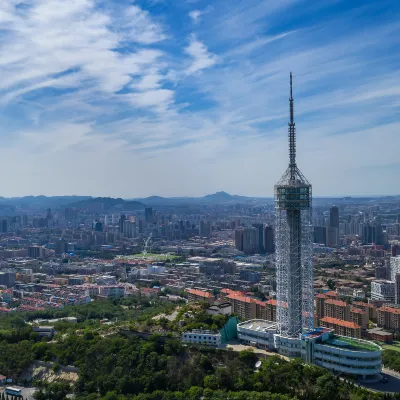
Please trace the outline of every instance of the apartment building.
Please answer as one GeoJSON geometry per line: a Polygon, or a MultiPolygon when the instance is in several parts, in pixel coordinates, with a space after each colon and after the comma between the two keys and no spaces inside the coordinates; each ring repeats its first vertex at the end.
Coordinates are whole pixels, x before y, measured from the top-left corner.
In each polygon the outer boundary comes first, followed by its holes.
{"type": "Polygon", "coordinates": [[[232,312],[244,320],[253,319],[258,319],[272,321],[276,321],[276,300],[270,300],[266,302],[262,301],[252,298],[244,296],[232,291],[224,298],[232,304],[232,312]]]}
{"type": "Polygon", "coordinates": [[[226,298],[232,305],[232,313],[236,314],[240,318],[244,320],[254,319],[257,318],[257,308],[256,304],[257,300],[251,298],[236,294],[229,294],[226,298]]]}
{"type": "Polygon", "coordinates": [[[387,306],[384,306],[377,309],[377,325],[382,328],[396,331],[400,331],[400,308],[391,307],[387,306]]]}
{"type": "Polygon", "coordinates": [[[325,315],[325,301],[330,298],[327,295],[323,294],[317,294],[315,297],[315,321],[317,327],[319,324],[320,319],[324,317],[325,315]]]}
{"type": "Polygon", "coordinates": [[[361,327],[362,330],[366,330],[368,327],[369,320],[368,316],[368,312],[358,308],[350,308],[349,318],[351,322],[353,322],[361,327]]]}
{"type": "Polygon", "coordinates": [[[277,301],[274,299],[270,300],[269,300],[265,303],[266,311],[266,317],[265,319],[269,321],[276,321],[276,315],[277,301]]]}
{"type": "Polygon", "coordinates": [[[329,317],[342,320],[349,320],[349,306],[346,302],[338,300],[332,299],[326,299],[324,305],[324,317],[329,317]]]}
{"type": "Polygon", "coordinates": [[[368,317],[370,321],[376,322],[377,320],[377,311],[376,307],[372,304],[371,303],[357,302],[353,302],[353,306],[357,308],[368,312],[368,317]]]}
{"type": "Polygon", "coordinates": [[[188,297],[189,302],[195,302],[206,301],[210,303],[211,304],[214,300],[214,296],[210,293],[202,290],[196,289],[187,289],[188,297]]]}
{"type": "Polygon", "coordinates": [[[325,317],[320,320],[321,327],[333,328],[336,335],[347,336],[355,338],[361,338],[361,327],[353,322],[343,320],[330,317],[325,317]]]}

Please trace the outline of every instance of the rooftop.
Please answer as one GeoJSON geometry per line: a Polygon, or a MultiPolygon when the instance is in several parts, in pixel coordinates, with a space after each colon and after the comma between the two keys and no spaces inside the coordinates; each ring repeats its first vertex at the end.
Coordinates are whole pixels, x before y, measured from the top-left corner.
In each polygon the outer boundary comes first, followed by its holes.
{"type": "Polygon", "coordinates": [[[353,302],[353,305],[356,305],[362,307],[375,308],[375,306],[374,305],[370,303],[358,302],[353,302]]]}
{"type": "Polygon", "coordinates": [[[328,291],[324,293],[326,296],[331,297],[339,297],[338,293],[334,291],[328,291]]]}
{"type": "Polygon", "coordinates": [[[378,308],[378,311],[385,312],[389,312],[395,314],[400,314],[400,308],[391,307],[387,306],[383,306],[380,308],[378,308]]]}
{"type": "Polygon", "coordinates": [[[379,346],[372,342],[357,339],[348,337],[334,335],[323,343],[331,346],[338,347],[350,350],[357,351],[378,351],[382,349],[379,346]]]}
{"type": "Polygon", "coordinates": [[[348,304],[346,302],[338,300],[333,299],[329,299],[325,301],[325,304],[330,304],[338,306],[347,307],[348,304]]]}
{"type": "Polygon", "coordinates": [[[320,321],[324,322],[341,326],[349,328],[358,329],[360,328],[360,326],[353,322],[342,320],[330,317],[325,317],[320,319],[320,321]]]}
{"type": "Polygon", "coordinates": [[[309,332],[304,333],[303,336],[308,337],[318,337],[327,332],[333,332],[333,328],[318,327],[313,330],[309,332]]]}
{"type": "Polygon", "coordinates": [[[368,312],[358,308],[351,308],[350,311],[354,313],[365,314],[368,312]]]}
{"type": "Polygon", "coordinates": [[[367,332],[370,334],[374,334],[382,336],[394,335],[392,333],[384,330],[382,328],[376,327],[377,328],[367,329],[367,332]]]}
{"type": "Polygon", "coordinates": [[[213,297],[212,294],[209,293],[201,290],[195,289],[187,289],[187,292],[194,295],[200,296],[206,298],[211,298],[213,297]]]}
{"type": "Polygon", "coordinates": [[[242,328],[249,329],[256,331],[260,331],[273,328],[276,328],[276,322],[264,320],[254,319],[256,320],[251,320],[240,323],[238,326],[242,328]]]}

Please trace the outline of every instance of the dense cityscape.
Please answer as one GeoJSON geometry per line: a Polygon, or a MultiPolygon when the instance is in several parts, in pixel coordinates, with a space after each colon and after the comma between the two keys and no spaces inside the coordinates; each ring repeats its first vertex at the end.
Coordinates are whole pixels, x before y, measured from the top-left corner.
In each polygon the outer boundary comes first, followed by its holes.
{"type": "Polygon", "coordinates": [[[0,400],[400,400],[400,194],[399,187],[400,105],[400,0],[329,1],[287,0],[0,0],[0,400]]]}
{"type": "MultiPolygon", "coordinates": [[[[119,398],[118,394],[130,395],[133,399],[220,398],[212,390],[231,390],[235,388],[215,378],[221,371],[211,366],[213,374],[204,376],[204,390],[193,386],[180,394],[132,397],[135,393],[150,392],[165,386],[154,383],[134,388],[134,382],[99,384],[97,374],[87,370],[75,349],[68,355],[66,348],[78,345],[73,340],[113,340],[119,336],[136,338],[136,344],[172,340],[182,353],[187,345],[194,353],[220,350],[218,363],[224,367],[224,353],[237,352],[241,361],[261,376],[271,367],[271,360],[293,360],[324,369],[349,385],[343,398],[358,390],[361,398],[372,398],[372,392],[396,392],[399,386],[400,316],[400,197],[351,198],[315,198],[312,204],[311,186],[296,165],[296,138],[291,75],[290,74],[289,167],[275,186],[275,198],[249,198],[220,192],[200,198],[165,198],[156,196],[131,200],[84,197],[30,197],[1,199],[0,274],[0,320],[4,342],[1,383],[24,385],[3,389],[7,396],[33,396],[37,399],[63,399],[74,387],[76,398],[119,398]],[[10,361],[15,335],[21,337],[26,360],[16,364],[10,361]],[[47,368],[47,373],[39,373],[31,364],[47,368]]],[[[261,398],[287,399],[286,395],[299,395],[298,389],[275,389],[278,397],[261,398]]],[[[307,398],[332,398],[328,390],[320,397],[316,383],[312,393],[302,394],[307,398]]]]}

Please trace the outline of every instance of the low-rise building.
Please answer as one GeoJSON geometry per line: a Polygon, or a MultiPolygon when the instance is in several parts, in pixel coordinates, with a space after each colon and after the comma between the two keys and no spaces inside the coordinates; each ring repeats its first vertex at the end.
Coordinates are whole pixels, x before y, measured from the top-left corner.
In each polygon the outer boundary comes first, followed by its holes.
{"type": "Polygon", "coordinates": [[[99,286],[99,294],[100,296],[117,298],[126,296],[125,295],[125,287],[123,286],[99,286]]]}
{"type": "Polygon", "coordinates": [[[54,327],[52,326],[34,326],[32,331],[38,333],[38,336],[41,337],[53,337],[55,333],[54,327]]]}
{"type": "Polygon", "coordinates": [[[389,332],[377,327],[377,328],[368,329],[367,332],[367,337],[371,340],[383,342],[388,343],[392,343],[393,339],[393,333],[389,332]]]}
{"type": "Polygon", "coordinates": [[[210,315],[219,315],[217,314],[226,315],[231,315],[232,313],[232,305],[228,302],[223,302],[221,303],[215,304],[210,307],[206,310],[206,313],[210,315]]]}
{"type": "Polygon", "coordinates": [[[184,332],[182,335],[182,340],[184,343],[188,343],[206,345],[217,347],[221,346],[221,335],[219,332],[215,332],[207,330],[191,330],[193,331],[184,332]]]}

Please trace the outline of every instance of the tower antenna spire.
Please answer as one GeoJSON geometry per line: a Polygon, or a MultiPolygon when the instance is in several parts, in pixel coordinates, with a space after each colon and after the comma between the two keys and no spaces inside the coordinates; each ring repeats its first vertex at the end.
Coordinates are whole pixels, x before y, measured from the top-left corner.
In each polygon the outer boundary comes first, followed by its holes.
{"type": "Polygon", "coordinates": [[[296,175],[296,140],[295,133],[294,110],[294,103],[292,89],[292,72],[290,72],[290,96],[289,100],[290,112],[290,119],[288,132],[289,134],[289,156],[290,178],[292,180],[294,180],[296,175]]]}

